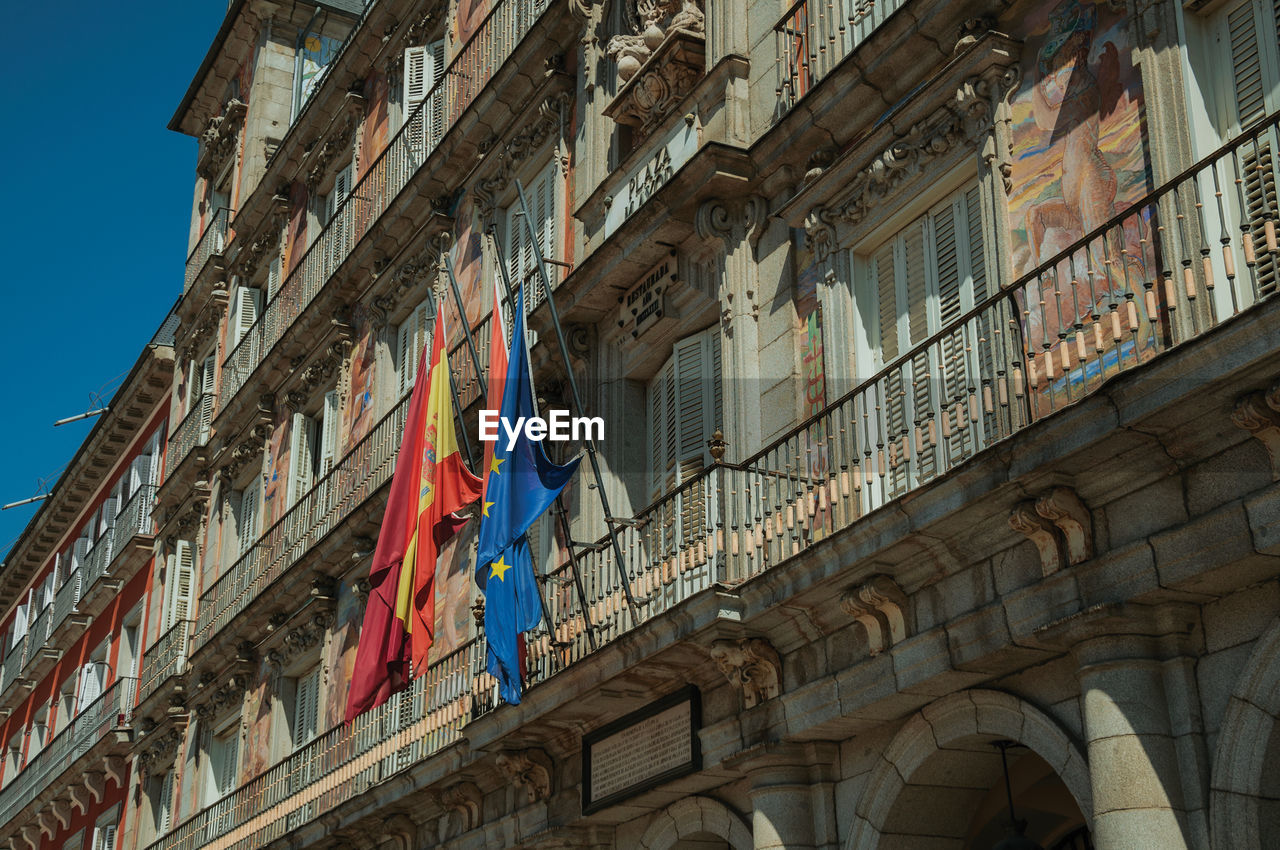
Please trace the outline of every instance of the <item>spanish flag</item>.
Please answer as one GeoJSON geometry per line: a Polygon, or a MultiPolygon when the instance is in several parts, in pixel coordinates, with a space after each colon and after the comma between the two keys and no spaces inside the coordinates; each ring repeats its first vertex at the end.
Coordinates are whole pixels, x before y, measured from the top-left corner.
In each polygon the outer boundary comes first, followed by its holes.
{"type": "Polygon", "coordinates": [[[346,721],[385,702],[391,694],[406,688],[413,669],[424,670],[434,628],[434,582],[438,549],[467,522],[454,513],[479,498],[483,483],[464,466],[457,444],[442,312],[438,307],[428,367],[424,348],[410,400],[403,436],[370,573],[370,590],[347,702],[346,721]]]}

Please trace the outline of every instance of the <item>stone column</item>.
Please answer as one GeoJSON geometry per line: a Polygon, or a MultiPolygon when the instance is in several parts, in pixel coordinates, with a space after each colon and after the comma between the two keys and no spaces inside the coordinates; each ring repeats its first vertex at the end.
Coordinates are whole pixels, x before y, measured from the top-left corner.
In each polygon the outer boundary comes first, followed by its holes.
{"type": "Polygon", "coordinates": [[[749,796],[752,803],[752,830],[755,850],[813,850],[836,842],[832,788],[837,755],[835,745],[823,742],[801,744],[764,744],[749,749],[727,760],[725,764],[746,774],[750,782],[749,796]]]}
{"type": "Polygon", "coordinates": [[[1186,794],[1187,783],[1194,785],[1197,777],[1184,775],[1178,744],[1179,733],[1171,720],[1170,699],[1165,686],[1167,665],[1176,662],[1177,649],[1174,645],[1190,631],[1184,619],[1177,623],[1164,612],[1152,612],[1140,617],[1098,618],[1076,646],[1082,697],[1082,710],[1093,797],[1093,840],[1098,850],[1124,850],[1155,847],[1170,850],[1207,847],[1207,835],[1200,841],[1191,827],[1186,794]]]}
{"type": "Polygon", "coordinates": [[[714,242],[719,250],[720,284],[718,294],[721,312],[722,376],[725,418],[723,429],[728,445],[727,458],[741,459],[761,447],[759,333],[759,285],[754,250],[768,213],[767,202],[758,195],[738,199],[707,201],[699,210],[695,221],[700,238],[714,242]]]}

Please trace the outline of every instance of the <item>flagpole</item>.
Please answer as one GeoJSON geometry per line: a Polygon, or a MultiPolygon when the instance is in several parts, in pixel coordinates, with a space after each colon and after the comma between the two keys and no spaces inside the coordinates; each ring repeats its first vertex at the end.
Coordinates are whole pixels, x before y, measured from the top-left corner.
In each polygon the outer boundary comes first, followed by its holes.
{"type": "MultiPolygon", "coordinates": [[[[558,492],[555,503],[555,509],[568,552],[572,576],[586,628],[587,637],[593,652],[597,647],[595,631],[587,604],[585,590],[578,567],[575,545],[566,518],[567,512],[563,503],[563,494],[558,492]]],[[[494,244],[497,263],[509,298],[514,298],[507,268],[502,259],[501,247],[496,234],[492,230],[489,234],[494,244]]],[[[479,363],[476,357],[474,344],[470,343],[470,330],[467,333],[477,374],[481,373],[479,363]]],[[[544,598],[543,603],[549,626],[551,622],[544,598]]],[[[454,287],[455,296],[460,299],[460,293],[455,280],[454,287]]],[[[452,268],[450,263],[449,268],[451,280],[453,280],[452,268]]],[[[539,575],[538,578],[547,578],[539,575]]]]}
{"type": "MultiPolygon", "coordinates": [[[[474,470],[476,466],[472,448],[463,417],[463,411],[457,389],[450,375],[449,385],[454,408],[457,430],[461,432],[463,443],[467,453],[467,458],[470,468],[474,470]]],[[[436,309],[432,287],[428,286],[427,298],[430,310],[434,313],[436,309]]],[[[447,361],[448,351],[448,341],[446,337],[442,349],[445,361],[447,361]]],[[[443,332],[443,328],[433,328],[433,333],[443,332]]],[[[465,329],[465,313],[462,318],[462,323],[465,329]]],[[[443,324],[443,313],[441,312],[441,324],[443,324]]]]}
{"type": "MultiPolygon", "coordinates": [[[[529,208],[521,180],[514,180],[521,206],[521,214],[528,230],[540,277],[543,283],[547,303],[563,360],[574,406],[579,415],[586,413],[578,391],[566,340],[562,330],[540,241],[536,228],[529,214],[529,208]]],[[[614,525],[615,518],[611,512],[596,452],[595,442],[588,429],[584,441],[601,503],[624,592],[630,606],[638,615],[641,604],[633,594],[614,525]]],[[[644,604],[650,601],[645,597],[644,604]]]]}

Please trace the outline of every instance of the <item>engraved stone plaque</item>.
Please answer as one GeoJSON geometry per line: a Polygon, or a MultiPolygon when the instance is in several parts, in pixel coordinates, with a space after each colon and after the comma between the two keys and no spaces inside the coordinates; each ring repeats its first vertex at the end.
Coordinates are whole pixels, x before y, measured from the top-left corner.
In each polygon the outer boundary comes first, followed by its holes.
{"type": "Polygon", "coordinates": [[[584,812],[602,808],[668,780],[700,769],[701,755],[696,731],[700,722],[699,694],[696,688],[686,688],[585,736],[583,743],[584,812]]]}

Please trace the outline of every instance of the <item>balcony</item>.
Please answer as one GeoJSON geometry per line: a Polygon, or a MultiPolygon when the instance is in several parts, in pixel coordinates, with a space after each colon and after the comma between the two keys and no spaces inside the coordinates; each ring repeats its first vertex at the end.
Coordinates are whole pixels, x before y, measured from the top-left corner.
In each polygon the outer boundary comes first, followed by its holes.
{"type": "Polygon", "coordinates": [[[110,595],[100,592],[109,588],[113,592],[133,575],[139,562],[125,557],[138,549],[134,539],[152,532],[151,506],[155,488],[145,484],[133,495],[100,538],[84,557],[82,566],[71,573],[55,596],[52,604],[45,607],[32,622],[23,645],[11,651],[5,659],[0,677],[0,703],[7,703],[15,692],[8,687],[17,680],[37,681],[44,672],[41,661],[57,659],[81,632],[77,629],[63,629],[68,622],[84,628],[104,608],[110,595]]]}
{"type": "Polygon", "coordinates": [[[781,72],[777,93],[782,106],[789,109],[867,38],[891,15],[904,4],[904,0],[888,0],[882,3],[866,0],[800,0],[790,7],[774,28],[777,60],[781,72]]]}
{"type": "Polygon", "coordinates": [[[139,680],[138,699],[139,713],[143,713],[141,708],[150,697],[184,672],[192,621],[182,620],[176,623],[166,632],[144,653],[139,680]]]}
{"type": "Polygon", "coordinates": [[[122,745],[115,739],[126,735],[137,679],[123,678],[113,683],[98,699],[81,711],[62,732],[28,762],[24,768],[0,791],[0,822],[10,827],[17,825],[15,820],[23,810],[38,799],[43,791],[65,773],[72,773],[76,784],[82,783],[85,764],[76,769],[77,763],[87,756],[95,758],[123,754],[122,745]]]}
{"type": "Polygon", "coordinates": [[[195,448],[206,446],[209,436],[215,398],[212,393],[205,393],[193,400],[190,410],[169,436],[166,462],[170,470],[176,470],[195,448]]]}
{"type": "Polygon", "coordinates": [[[254,372],[351,253],[440,144],[447,131],[477,97],[548,6],[551,0],[503,0],[488,16],[386,148],[359,181],[254,323],[224,361],[218,409],[226,410],[254,372]]]}
{"type": "Polygon", "coordinates": [[[227,235],[231,212],[228,208],[222,207],[215,211],[188,257],[186,263],[184,281],[184,294],[191,290],[192,286],[212,259],[221,259],[227,240],[227,235]]]}
{"type": "MultiPolygon", "coordinates": [[[[1279,115],[1271,117],[1021,278],[1012,281],[771,445],[739,463],[717,462],[644,510],[616,532],[621,565],[608,535],[576,555],[585,601],[564,589],[574,584],[567,564],[548,576],[551,628],[530,646],[527,677],[533,686],[717,582],[740,583],[789,561],[890,503],[926,485],[1058,410],[1087,398],[1113,376],[1138,367],[1230,321],[1280,288],[1275,151],[1280,150],[1279,115]],[[638,610],[625,603],[622,575],[647,602],[638,610]],[[1068,303],[1083,305],[1072,322],[1064,321],[1068,303]]],[[[494,707],[493,682],[483,671],[483,642],[478,639],[433,664],[405,693],[347,726],[338,726],[155,842],[153,850],[257,846],[311,820],[458,740],[466,723],[494,707]]]]}

